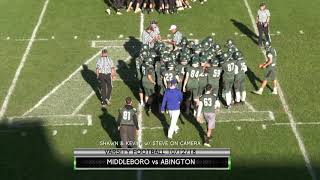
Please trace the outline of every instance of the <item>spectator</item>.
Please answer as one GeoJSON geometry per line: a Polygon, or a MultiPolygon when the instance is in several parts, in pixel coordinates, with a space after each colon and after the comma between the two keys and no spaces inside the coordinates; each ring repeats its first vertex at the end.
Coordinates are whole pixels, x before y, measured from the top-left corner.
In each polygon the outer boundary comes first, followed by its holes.
{"type": "Polygon", "coordinates": [[[141,0],[131,0],[128,6],[127,11],[128,12],[130,12],[134,3],[136,3],[135,11],[133,12],[137,13],[141,12],[140,3],[141,5],[141,0]]]}

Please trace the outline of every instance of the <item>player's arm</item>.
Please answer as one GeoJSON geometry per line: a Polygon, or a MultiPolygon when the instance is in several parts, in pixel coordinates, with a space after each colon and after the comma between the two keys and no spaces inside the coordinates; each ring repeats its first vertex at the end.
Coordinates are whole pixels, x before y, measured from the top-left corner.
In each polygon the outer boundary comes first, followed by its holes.
{"type": "Polygon", "coordinates": [[[122,113],[120,109],[119,112],[117,120],[117,125],[119,131],[120,129],[120,125],[122,117],[122,113]]]}
{"type": "Polygon", "coordinates": [[[99,77],[101,67],[100,69],[100,63],[98,59],[96,66],[96,75],[98,79],[99,77]]]}
{"type": "Polygon", "coordinates": [[[161,78],[163,82],[165,87],[168,88],[167,85],[167,81],[165,77],[164,76],[160,76],[163,78],[161,78]]]}
{"type": "Polygon", "coordinates": [[[261,67],[264,68],[265,68],[272,64],[273,60],[272,62],[272,56],[270,53],[267,57],[268,59],[266,63],[263,63],[265,64],[261,67]]]}
{"type": "Polygon", "coordinates": [[[147,78],[151,83],[155,85],[156,83],[153,79],[152,75],[152,71],[150,69],[147,76],[147,78]]]}
{"type": "Polygon", "coordinates": [[[135,112],[133,116],[133,121],[137,131],[138,129],[139,131],[139,124],[138,123],[136,111],[135,112]]]}
{"type": "Polygon", "coordinates": [[[186,72],[186,75],[183,87],[183,92],[186,92],[186,86],[188,82],[189,76],[189,72],[186,72]]]}
{"type": "Polygon", "coordinates": [[[202,110],[203,106],[203,102],[201,101],[200,100],[197,112],[197,121],[199,122],[200,121],[200,117],[202,110]]]}
{"type": "Polygon", "coordinates": [[[178,83],[179,82],[180,84],[181,81],[179,76],[178,73],[175,77],[178,83]]]}

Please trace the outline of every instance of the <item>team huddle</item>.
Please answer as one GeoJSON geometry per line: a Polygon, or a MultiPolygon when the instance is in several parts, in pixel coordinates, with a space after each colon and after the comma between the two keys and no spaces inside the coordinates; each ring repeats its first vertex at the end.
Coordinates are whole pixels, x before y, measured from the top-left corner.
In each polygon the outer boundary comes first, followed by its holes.
{"type": "MultiPolygon", "coordinates": [[[[179,31],[173,30],[173,40],[168,43],[173,45],[173,48],[166,45],[165,41],[156,41],[150,44],[143,44],[139,55],[136,59],[136,63],[137,77],[140,82],[140,104],[145,107],[148,113],[153,104],[157,104],[161,106],[162,100],[165,90],[169,88],[172,83],[177,83],[175,87],[183,93],[183,99],[181,103],[181,108],[187,114],[192,114],[200,121],[200,112],[207,113],[214,113],[215,109],[219,108],[222,101],[227,109],[231,108],[232,103],[237,104],[244,104],[246,99],[245,82],[245,75],[247,68],[245,60],[242,53],[237,48],[232,40],[228,40],[223,48],[210,36],[197,43],[182,36],[179,31]],[[176,38],[177,32],[181,38],[176,38]]],[[[204,116],[208,123],[208,129],[214,129],[214,123],[208,121],[205,114],[204,116]]],[[[172,29],[176,29],[175,25],[172,29]]]]}
{"type": "Polygon", "coordinates": [[[173,50],[163,42],[155,42],[153,49],[146,44],[143,44],[139,56],[136,60],[137,77],[141,84],[140,93],[144,95],[145,99],[141,96],[140,103],[148,108],[153,103],[152,96],[158,95],[162,96],[165,89],[168,88],[171,81],[175,79],[178,83],[177,87],[184,93],[184,109],[186,113],[190,113],[191,109],[196,114],[200,98],[205,92],[205,88],[209,83],[212,87],[212,95],[216,97],[215,103],[218,107],[221,100],[225,101],[226,108],[231,108],[232,100],[232,91],[234,90],[235,94],[234,103],[244,103],[246,98],[245,83],[244,84],[247,68],[243,55],[236,47],[232,40],[228,40],[225,46],[225,50],[209,36],[197,44],[193,41],[183,37],[176,45],[177,48],[173,50]],[[224,99],[219,99],[220,94],[224,99]]]}
{"type": "MultiPolygon", "coordinates": [[[[246,92],[245,85],[246,73],[248,69],[243,54],[236,46],[234,42],[230,39],[222,46],[215,42],[211,35],[200,41],[198,40],[186,39],[178,29],[176,25],[171,25],[170,30],[173,36],[171,40],[161,40],[160,31],[156,21],[152,21],[147,29],[142,34],[141,38],[142,42],[142,46],[138,55],[135,59],[136,69],[136,76],[139,83],[139,89],[140,105],[144,107],[148,116],[150,111],[157,113],[162,113],[167,112],[171,120],[167,138],[171,139],[174,133],[178,133],[179,129],[177,123],[181,110],[187,115],[193,116],[199,123],[203,123],[203,118],[206,122],[207,126],[207,133],[204,138],[204,146],[210,146],[209,140],[212,138],[212,131],[215,127],[216,110],[220,108],[222,103],[228,111],[234,105],[243,105],[246,101],[246,92]]],[[[273,90],[272,94],[277,94],[276,68],[276,52],[267,40],[265,44],[266,52],[266,62],[258,66],[266,70],[265,76],[260,89],[252,92],[261,95],[269,78],[273,81],[273,90]]],[[[120,119],[124,119],[121,112],[119,115],[120,119]]]]}

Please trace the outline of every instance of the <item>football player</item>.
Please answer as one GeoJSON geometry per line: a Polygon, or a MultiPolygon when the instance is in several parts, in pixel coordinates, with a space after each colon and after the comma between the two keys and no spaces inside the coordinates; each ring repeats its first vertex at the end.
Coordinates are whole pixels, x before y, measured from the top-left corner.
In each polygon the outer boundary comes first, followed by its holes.
{"type": "Polygon", "coordinates": [[[148,114],[148,110],[149,111],[152,104],[152,95],[154,95],[154,88],[156,84],[155,79],[155,74],[153,64],[153,59],[150,57],[148,57],[142,65],[141,67],[142,79],[142,83],[145,94],[145,107],[148,114]]]}
{"type": "MultiPolygon", "coordinates": [[[[187,94],[185,104],[186,102],[186,113],[189,114],[190,112],[191,99],[193,99],[194,114],[195,113],[198,105],[199,99],[199,75],[202,70],[199,66],[199,58],[198,56],[194,56],[192,59],[192,66],[188,68],[187,67],[186,75],[183,87],[183,92],[186,92],[187,94]]],[[[196,114],[193,115],[196,116],[196,114]]]]}
{"type": "Polygon", "coordinates": [[[222,69],[219,65],[219,60],[216,58],[215,58],[211,60],[210,68],[209,66],[208,71],[208,84],[212,85],[212,93],[217,97],[218,97],[219,87],[219,83],[222,71],[222,69]]]}
{"type": "Polygon", "coordinates": [[[205,140],[204,145],[208,147],[212,147],[211,146],[209,143],[209,139],[211,139],[212,135],[212,131],[215,127],[215,116],[216,116],[215,112],[216,106],[215,102],[217,102],[217,97],[212,94],[211,89],[212,91],[212,86],[209,84],[208,84],[205,89],[205,94],[200,97],[199,108],[198,107],[197,119],[198,123],[200,121],[200,117],[202,112],[203,112],[204,118],[207,124],[207,133],[205,137],[205,140]]]}
{"type": "Polygon", "coordinates": [[[265,76],[261,86],[259,90],[255,91],[252,92],[259,95],[262,95],[263,91],[267,84],[269,78],[270,79],[271,79],[273,83],[273,90],[272,94],[276,95],[277,93],[277,87],[276,72],[277,54],[275,49],[271,47],[270,41],[265,43],[266,55],[266,59],[265,63],[259,65],[259,68],[266,69],[265,72],[265,76]]]}
{"type": "Polygon", "coordinates": [[[235,67],[235,79],[234,86],[236,98],[235,97],[235,102],[238,103],[241,101],[243,103],[245,103],[246,98],[245,83],[245,78],[246,74],[245,74],[247,70],[247,66],[243,56],[241,52],[240,51],[233,53],[233,59],[236,60],[235,67]]]}
{"type": "Polygon", "coordinates": [[[229,109],[231,108],[232,97],[232,93],[231,92],[234,81],[234,77],[235,63],[229,53],[225,52],[222,55],[224,61],[222,65],[223,73],[223,88],[225,95],[226,104],[226,108],[229,109]]]}

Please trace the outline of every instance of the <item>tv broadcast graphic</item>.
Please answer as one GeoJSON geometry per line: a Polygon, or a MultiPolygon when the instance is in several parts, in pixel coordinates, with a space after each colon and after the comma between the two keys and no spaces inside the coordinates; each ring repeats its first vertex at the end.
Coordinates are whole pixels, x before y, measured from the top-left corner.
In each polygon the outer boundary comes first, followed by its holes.
{"type": "Polygon", "coordinates": [[[257,0],[64,0],[0,0],[0,180],[89,180],[110,179],[121,180],[198,180],[203,179],[234,180],[320,180],[320,116],[318,94],[320,72],[318,62],[320,58],[319,47],[320,1],[257,0]]]}

